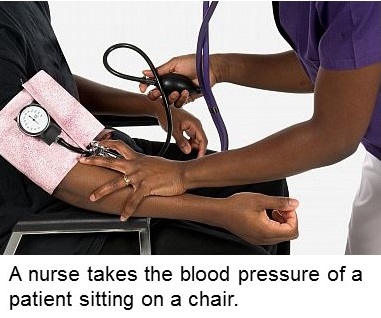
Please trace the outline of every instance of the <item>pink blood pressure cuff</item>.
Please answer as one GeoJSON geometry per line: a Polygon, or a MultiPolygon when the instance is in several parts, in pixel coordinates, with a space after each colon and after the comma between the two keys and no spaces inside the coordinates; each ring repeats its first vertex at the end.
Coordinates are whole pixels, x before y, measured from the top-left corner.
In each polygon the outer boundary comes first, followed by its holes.
{"type": "Polygon", "coordinates": [[[33,102],[37,103],[47,110],[51,117],[62,129],[60,136],[72,145],[84,149],[103,131],[104,126],[72,96],[50,76],[45,71],[40,71],[27,82],[23,84],[23,88],[0,112],[0,155],[21,172],[47,192],[51,194],[76,163],[80,155],[69,150],[55,143],[48,145],[38,137],[27,136],[19,128],[16,119],[21,109],[33,102]]]}

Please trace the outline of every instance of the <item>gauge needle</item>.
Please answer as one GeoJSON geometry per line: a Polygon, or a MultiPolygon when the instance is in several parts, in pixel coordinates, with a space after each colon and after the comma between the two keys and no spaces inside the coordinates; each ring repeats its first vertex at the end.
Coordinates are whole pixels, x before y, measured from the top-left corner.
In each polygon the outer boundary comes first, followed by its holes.
{"type": "Polygon", "coordinates": [[[29,114],[29,118],[30,118],[35,122],[38,124],[39,124],[37,120],[31,116],[29,114]]]}

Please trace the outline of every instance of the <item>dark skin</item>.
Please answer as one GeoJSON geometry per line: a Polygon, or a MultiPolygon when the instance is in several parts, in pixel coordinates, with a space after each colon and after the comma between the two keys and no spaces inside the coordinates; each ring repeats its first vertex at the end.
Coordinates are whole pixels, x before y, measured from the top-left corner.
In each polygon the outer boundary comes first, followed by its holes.
{"type": "MultiPolygon", "coordinates": [[[[297,219],[295,210],[298,205],[297,200],[281,197],[273,197],[252,193],[240,193],[224,199],[207,198],[188,194],[181,194],[169,197],[157,196],[151,196],[140,200],[138,207],[129,213],[124,209],[135,190],[132,186],[127,186],[120,171],[78,163],[65,177],[52,195],[70,204],[93,211],[121,215],[121,220],[125,220],[132,215],[138,216],[180,219],[199,222],[223,228],[253,244],[271,244],[296,238],[298,234],[297,219]],[[123,185],[119,190],[100,200],[89,200],[90,194],[94,188],[99,188],[104,182],[111,182],[114,186],[123,185]],[[266,213],[266,209],[273,209],[273,219],[269,218],[266,213]]],[[[160,101],[150,101],[145,95],[131,93],[101,85],[80,77],[76,77],[81,103],[94,113],[146,115],[161,117],[164,111],[160,101]]],[[[204,154],[207,142],[205,134],[199,121],[191,115],[182,110],[175,109],[173,113],[174,125],[174,132],[182,136],[183,131],[187,131],[190,135],[190,141],[179,137],[180,143],[188,143],[186,147],[182,148],[185,153],[192,148],[199,149],[199,156],[204,154]]],[[[122,142],[103,141],[105,146],[112,142],[114,148],[122,154],[127,156],[122,142]]],[[[166,160],[161,158],[155,158],[159,160],[166,160]]],[[[125,161],[119,158],[119,162],[125,161]]]]}
{"type": "MultiPolygon", "coordinates": [[[[220,54],[211,56],[210,76],[212,85],[222,81],[256,88],[288,92],[314,92],[314,112],[312,117],[304,122],[298,123],[260,141],[242,148],[215,154],[186,162],[171,162],[138,155],[129,149],[127,159],[119,170],[128,175],[136,190],[130,197],[125,209],[129,213],[135,209],[143,197],[151,195],[178,195],[190,188],[235,185],[273,180],[291,176],[312,169],[337,163],[355,152],[370,122],[378,90],[381,84],[381,63],[373,64],[362,68],[345,71],[319,70],[315,85],[312,84],[293,51],[267,55],[231,54],[220,54]]],[[[197,84],[194,58],[193,54],[172,59],[158,69],[159,74],[174,72],[183,74],[193,79],[197,84]]],[[[106,184],[92,193],[93,200],[99,199],[118,189],[115,185],[106,184]]],[[[188,91],[181,94],[174,93],[170,96],[170,100],[180,106],[188,100],[188,91]]],[[[106,162],[101,159],[89,159],[84,163],[114,168],[116,162],[106,162]]],[[[156,89],[147,94],[153,101],[160,97],[156,89]]],[[[147,87],[141,84],[141,90],[145,91],[147,87]]],[[[145,75],[150,76],[150,71],[144,71],[145,75]]]]}

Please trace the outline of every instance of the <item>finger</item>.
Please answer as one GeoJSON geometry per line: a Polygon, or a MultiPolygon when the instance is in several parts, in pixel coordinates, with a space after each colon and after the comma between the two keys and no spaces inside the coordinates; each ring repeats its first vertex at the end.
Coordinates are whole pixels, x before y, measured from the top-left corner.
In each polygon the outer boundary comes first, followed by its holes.
{"type": "Polygon", "coordinates": [[[120,140],[104,140],[99,142],[99,145],[115,150],[122,155],[127,159],[134,159],[138,157],[138,153],[122,141],[120,140]]]}
{"type": "Polygon", "coordinates": [[[204,147],[202,142],[200,142],[200,140],[194,138],[190,138],[189,141],[191,145],[191,149],[197,151],[197,158],[198,158],[202,157],[205,153],[204,147]]]}
{"type": "MultiPolygon", "coordinates": [[[[145,93],[147,89],[150,85],[151,84],[143,83],[139,83],[139,88],[142,93],[145,93]]],[[[153,78],[154,76],[151,70],[143,70],[143,72],[142,72],[144,76],[149,78],[153,78]]]]}
{"type": "Polygon", "coordinates": [[[204,131],[201,125],[199,126],[196,125],[195,127],[191,127],[185,131],[190,138],[191,148],[193,149],[197,149],[198,151],[197,158],[201,157],[205,154],[208,142],[208,140],[204,131]]]}
{"type": "Polygon", "coordinates": [[[189,92],[190,91],[184,90],[183,90],[174,104],[175,107],[180,108],[184,105],[188,103],[190,97],[189,92]]]}
{"type": "Polygon", "coordinates": [[[192,151],[192,147],[191,142],[192,138],[191,137],[189,141],[184,135],[184,132],[186,132],[188,136],[190,136],[189,135],[188,131],[192,129],[192,122],[191,122],[187,120],[181,122],[181,124],[180,128],[178,128],[174,129],[173,137],[175,138],[177,144],[183,153],[188,154],[192,151]]]}
{"type": "Polygon", "coordinates": [[[265,226],[262,227],[263,234],[258,238],[251,243],[269,245],[291,240],[297,238],[298,234],[297,228],[294,227],[287,223],[279,223],[275,221],[271,220],[271,223],[269,223],[265,226]]]}
{"type": "Polygon", "coordinates": [[[173,91],[173,93],[172,91],[168,97],[168,100],[170,104],[174,104],[175,102],[175,105],[180,97],[180,93],[176,91],[173,91]]]}
{"type": "Polygon", "coordinates": [[[298,207],[299,203],[296,199],[285,197],[276,196],[258,195],[257,201],[259,209],[274,209],[284,211],[290,211],[295,209],[298,207]]]}
{"type": "Polygon", "coordinates": [[[143,199],[146,195],[144,193],[144,189],[138,187],[136,191],[132,192],[131,193],[127,198],[126,204],[121,214],[121,221],[124,221],[128,219],[135,211],[143,199]]]}
{"type": "Polygon", "coordinates": [[[296,219],[287,220],[284,224],[277,221],[270,219],[267,215],[265,211],[261,211],[260,214],[259,219],[257,219],[257,223],[260,224],[260,229],[253,238],[248,237],[247,240],[254,244],[266,244],[264,245],[274,244],[294,239],[298,236],[298,232],[296,219]]]}
{"type": "Polygon", "coordinates": [[[287,221],[278,210],[273,210],[272,213],[272,218],[273,220],[278,222],[281,223],[286,223],[287,221]]]}
{"type": "Polygon", "coordinates": [[[191,101],[193,102],[204,95],[200,94],[193,93],[195,94],[191,94],[190,97],[191,101]]]}
{"type": "Polygon", "coordinates": [[[153,101],[156,100],[161,97],[161,94],[159,90],[158,89],[154,89],[150,91],[147,95],[149,99],[153,101]]]}
{"type": "Polygon", "coordinates": [[[139,83],[139,91],[140,89],[141,93],[145,93],[148,87],[148,86],[147,84],[139,83]]]}
{"type": "Polygon", "coordinates": [[[94,156],[92,157],[81,157],[79,160],[80,163],[83,164],[95,166],[102,167],[114,170],[123,173],[127,170],[128,171],[130,165],[128,161],[118,159],[110,157],[94,156]]]}
{"type": "Polygon", "coordinates": [[[191,152],[192,148],[189,142],[182,134],[182,132],[180,133],[173,134],[173,136],[175,139],[176,143],[181,150],[184,154],[188,154],[191,152]]]}
{"type": "Polygon", "coordinates": [[[287,220],[290,219],[297,219],[297,215],[295,210],[290,210],[292,211],[278,211],[281,216],[285,219],[287,220]]]}
{"type": "Polygon", "coordinates": [[[285,223],[289,224],[289,225],[295,229],[296,229],[296,236],[298,235],[298,231],[297,233],[298,227],[298,219],[297,214],[295,210],[291,210],[293,211],[279,211],[279,212],[286,221],[285,223]]]}
{"type": "Polygon", "coordinates": [[[281,223],[277,221],[270,220],[268,229],[274,238],[274,239],[279,240],[291,240],[297,238],[299,233],[298,232],[298,225],[297,216],[295,211],[289,211],[287,212],[281,212],[285,222],[281,223]]]}
{"type": "Polygon", "coordinates": [[[125,180],[122,175],[122,177],[116,178],[105,184],[104,184],[91,193],[90,197],[90,201],[97,201],[102,198],[114,192],[122,189],[126,187],[127,185],[125,180]]]}
{"type": "Polygon", "coordinates": [[[205,133],[203,129],[201,128],[198,134],[195,135],[197,135],[198,147],[198,154],[197,156],[198,158],[203,156],[206,152],[208,141],[208,140],[205,133]]]}
{"type": "Polygon", "coordinates": [[[197,156],[197,158],[200,158],[204,156],[206,152],[206,144],[205,142],[201,142],[199,145],[197,156]]]}
{"type": "Polygon", "coordinates": [[[147,76],[145,77],[150,77],[150,78],[154,77],[154,76],[151,70],[144,70],[142,71],[143,75],[147,76]]]}

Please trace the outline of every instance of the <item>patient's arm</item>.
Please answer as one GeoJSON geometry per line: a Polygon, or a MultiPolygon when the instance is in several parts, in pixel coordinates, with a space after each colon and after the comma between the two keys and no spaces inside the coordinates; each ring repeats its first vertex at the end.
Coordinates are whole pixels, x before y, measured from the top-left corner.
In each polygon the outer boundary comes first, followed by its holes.
{"type": "Polygon", "coordinates": [[[148,99],[146,95],[130,92],[101,84],[79,76],[74,75],[79,94],[79,98],[82,105],[86,106],[87,109],[94,114],[120,115],[137,116],[152,116],[157,117],[158,113],[162,111],[163,107],[160,101],[152,101],[148,99]]]}
{"type": "MultiPolygon", "coordinates": [[[[75,78],[79,94],[80,101],[88,110],[94,114],[103,114],[123,116],[152,116],[157,118],[160,125],[167,132],[167,119],[165,109],[161,100],[151,101],[146,95],[134,93],[103,85],[76,75],[75,78]]],[[[172,135],[180,149],[187,154],[193,149],[198,150],[198,157],[204,156],[208,142],[205,132],[200,121],[191,114],[184,110],[172,107],[171,111],[173,124],[172,135]]]]}
{"type": "MultiPolygon", "coordinates": [[[[295,210],[297,202],[288,198],[270,197],[258,194],[248,193],[243,193],[224,199],[201,197],[188,194],[170,197],[151,196],[144,198],[134,213],[134,216],[142,216],[190,220],[224,228],[233,233],[254,244],[270,244],[295,238],[298,234],[296,214],[295,210]],[[273,209],[281,211],[281,215],[275,214],[275,218],[278,222],[268,219],[265,209],[273,209]]],[[[54,192],[56,197],[72,205],[95,211],[119,215],[124,208],[127,195],[129,191],[133,191],[131,187],[126,187],[96,202],[92,202],[88,199],[92,191],[106,182],[123,176],[119,173],[111,170],[81,164],[77,164],[63,180],[54,192]]]]}

